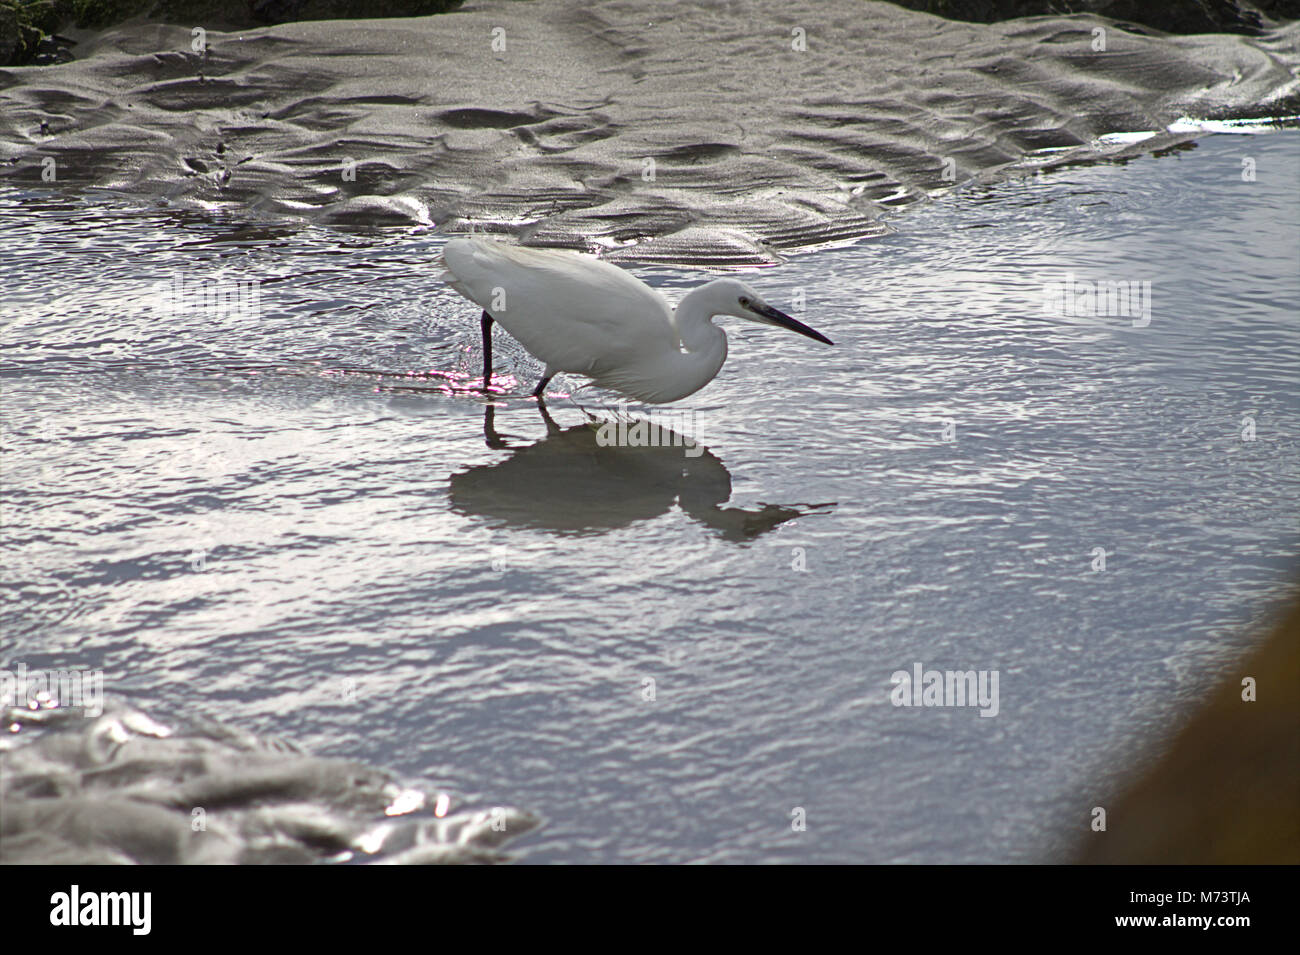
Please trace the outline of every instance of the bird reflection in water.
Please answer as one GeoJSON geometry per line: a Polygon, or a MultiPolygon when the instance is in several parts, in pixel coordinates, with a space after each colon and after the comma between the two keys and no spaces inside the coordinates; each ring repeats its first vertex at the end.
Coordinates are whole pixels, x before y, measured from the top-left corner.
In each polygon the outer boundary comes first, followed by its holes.
{"type": "Polygon", "coordinates": [[[531,444],[514,446],[495,430],[493,405],[485,409],[484,430],[488,447],[512,451],[504,461],[471,467],[450,477],[450,496],[453,509],[463,514],[496,520],[510,525],[566,533],[600,533],[666,514],[676,502],[687,515],[733,543],[751,540],[792,519],[833,504],[763,505],[757,508],[725,507],[732,493],[731,474],[716,455],[676,432],[661,431],[659,446],[613,446],[600,443],[598,419],[562,429],[541,405],[547,436],[531,444]]]}

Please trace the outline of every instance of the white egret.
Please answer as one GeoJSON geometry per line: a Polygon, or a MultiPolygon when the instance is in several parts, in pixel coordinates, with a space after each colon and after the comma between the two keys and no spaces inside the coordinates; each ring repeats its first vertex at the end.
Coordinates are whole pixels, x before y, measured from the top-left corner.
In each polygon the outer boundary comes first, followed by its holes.
{"type": "Polygon", "coordinates": [[[533,395],[540,398],[553,375],[562,372],[581,374],[606,387],[647,403],[672,402],[698,391],[717,375],[727,356],[727,335],[711,321],[716,316],[728,315],[786,328],[831,345],[827,337],[765,303],[753,289],[732,277],[713,280],[689,292],[674,310],[662,295],[619,267],[576,252],[528,248],[481,238],[454,238],[445,245],[441,258],[448,284],[483,309],[481,319],[484,353],[484,391],[491,381],[491,326],[495,320],[545,365],[545,372],[533,395]]]}

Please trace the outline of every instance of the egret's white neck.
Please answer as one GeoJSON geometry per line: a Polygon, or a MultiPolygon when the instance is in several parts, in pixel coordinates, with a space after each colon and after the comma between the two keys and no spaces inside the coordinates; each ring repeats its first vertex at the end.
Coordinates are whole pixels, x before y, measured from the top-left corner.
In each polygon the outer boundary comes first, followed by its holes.
{"type": "Polygon", "coordinates": [[[722,329],[712,323],[713,315],[722,314],[724,310],[716,290],[704,285],[693,290],[681,299],[674,313],[674,321],[683,351],[678,360],[685,374],[699,375],[699,382],[694,391],[712,379],[725,361],[727,354],[727,338],[722,329]]]}
{"type": "Polygon", "coordinates": [[[725,351],[726,337],[722,330],[713,324],[712,317],[723,312],[717,293],[706,285],[695,289],[682,298],[674,313],[674,319],[682,346],[688,353],[715,347],[720,339],[725,351]]]}

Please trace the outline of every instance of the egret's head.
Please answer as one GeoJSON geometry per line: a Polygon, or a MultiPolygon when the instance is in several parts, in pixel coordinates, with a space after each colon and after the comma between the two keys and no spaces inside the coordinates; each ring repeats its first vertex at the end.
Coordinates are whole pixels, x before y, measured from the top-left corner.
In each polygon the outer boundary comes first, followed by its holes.
{"type": "Polygon", "coordinates": [[[799,333],[828,345],[834,344],[827,337],[766,303],[751,287],[736,279],[720,279],[709,283],[710,290],[715,292],[715,314],[726,314],[760,323],[782,327],[799,333]]]}

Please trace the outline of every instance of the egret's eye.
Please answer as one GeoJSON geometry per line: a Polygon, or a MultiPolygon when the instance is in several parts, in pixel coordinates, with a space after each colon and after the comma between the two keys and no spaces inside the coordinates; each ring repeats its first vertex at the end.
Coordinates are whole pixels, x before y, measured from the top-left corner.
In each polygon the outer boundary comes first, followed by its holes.
{"type": "Polygon", "coordinates": [[[750,304],[750,299],[743,296],[739,298],[739,304],[743,307],[748,307],[750,304]]]}

